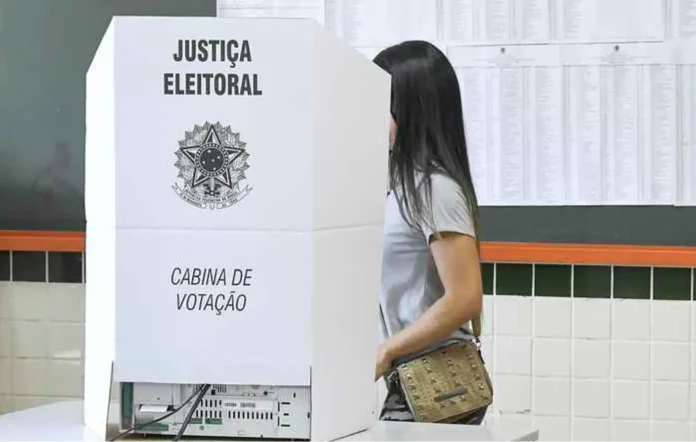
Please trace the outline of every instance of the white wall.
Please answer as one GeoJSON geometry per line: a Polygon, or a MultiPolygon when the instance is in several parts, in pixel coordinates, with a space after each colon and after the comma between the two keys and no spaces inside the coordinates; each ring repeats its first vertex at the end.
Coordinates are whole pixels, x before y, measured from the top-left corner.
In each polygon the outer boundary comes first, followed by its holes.
{"type": "Polygon", "coordinates": [[[80,284],[71,284],[24,282],[0,282],[0,413],[23,409],[67,398],[78,398],[82,396],[83,386],[84,313],[84,286],[80,284]]]}

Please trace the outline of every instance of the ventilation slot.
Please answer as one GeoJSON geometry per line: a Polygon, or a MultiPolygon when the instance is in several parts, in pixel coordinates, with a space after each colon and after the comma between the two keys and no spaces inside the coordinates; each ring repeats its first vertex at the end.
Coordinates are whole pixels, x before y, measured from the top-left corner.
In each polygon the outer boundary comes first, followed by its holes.
{"type": "Polygon", "coordinates": [[[210,389],[214,389],[217,393],[221,393],[223,394],[227,393],[227,386],[223,384],[212,384],[210,389]]]}

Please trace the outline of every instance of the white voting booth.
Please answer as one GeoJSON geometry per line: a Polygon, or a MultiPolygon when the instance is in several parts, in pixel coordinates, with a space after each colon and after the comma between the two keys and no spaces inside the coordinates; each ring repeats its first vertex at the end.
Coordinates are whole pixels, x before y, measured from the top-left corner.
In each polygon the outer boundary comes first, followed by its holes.
{"type": "Polygon", "coordinates": [[[376,418],[374,378],[383,213],[387,174],[390,78],[372,62],[309,19],[252,19],[114,17],[87,73],[86,144],[87,289],[84,417],[87,427],[104,435],[112,380],[121,384],[123,429],[145,425],[143,432],[177,433],[188,408],[157,424],[145,424],[184,403],[203,384],[211,384],[186,430],[186,435],[249,436],[333,439],[369,428],[376,418]]]}

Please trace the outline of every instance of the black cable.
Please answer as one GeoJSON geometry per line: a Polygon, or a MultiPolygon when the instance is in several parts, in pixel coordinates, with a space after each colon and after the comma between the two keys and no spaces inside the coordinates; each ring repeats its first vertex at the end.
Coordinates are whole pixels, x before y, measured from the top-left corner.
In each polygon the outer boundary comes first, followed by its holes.
{"type": "Polygon", "coordinates": [[[185,406],[198,394],[205,388],[205,385],[199,388],[198,390],[193,393],[178,407],[162,416],[158,418],[139,425],[134,426],[111,439],[108,441],[115,441],[135,431],[139,430],[155,423],[157,423],[175,414],[179,411],[185,406]]]}
{"type": "Polygon", "coordinates": [[[173,441],[179,441],[183,435],[196,409],[200,403],[203,397],[211,386],[211,384],[205,384],[201,389],[199,393],[191,407],[177,435],[173,439],[173,441]]]}

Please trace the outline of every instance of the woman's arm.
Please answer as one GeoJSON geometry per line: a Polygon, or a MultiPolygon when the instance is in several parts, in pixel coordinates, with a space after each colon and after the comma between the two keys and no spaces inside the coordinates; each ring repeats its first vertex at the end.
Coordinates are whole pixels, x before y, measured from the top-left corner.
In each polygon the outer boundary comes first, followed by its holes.
{"type": "Polygon", "coordinates": [[[393,360],[419,351],[448,338],[457,329],[467,322],[478,317],[482,310],[482,289],[480,265],[476,240],[468,235],[446,232],[431,236],[430,246],[439,275],[445,290],[444,295],[437,301],[418,319],[410,326],[386,340],[381,346],[378,358],[377,378],[384,374],[393,360]]]}

